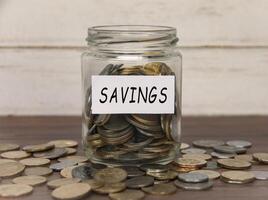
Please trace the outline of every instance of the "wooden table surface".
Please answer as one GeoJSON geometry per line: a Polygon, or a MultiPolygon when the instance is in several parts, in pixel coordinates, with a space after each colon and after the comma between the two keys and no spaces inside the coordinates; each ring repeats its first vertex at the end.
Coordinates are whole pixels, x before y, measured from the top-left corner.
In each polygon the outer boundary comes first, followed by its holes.
{"type": "MultiPolygon", "coordinates": [[[[183,130],[182,141],[189,143],[194,140],[199,139],[218,139],[223,140],[242,139],[251,141],[254,145],[248,152],[268,152],[268,117],[187,117],[183,119],[183,130]]],[[[22,145],[42,143],[54,139],[68,139],[81,140],[81,119],[78,117],[2,117],[0,120],[0,143],[10,142],[17,143],[22,145]]],[[[178,189],[176,194],[169,196],[153,196],[147,195],[145,199],[150,200],[166,199],[173,200],[201,200],[205,199],[214,200],[228,199],[239,200],[263,200],[268,199],[268,181],[256,181],[253,183],[242,185],[227,184],[216,179],[213,189],[206,191],[185,191],[178,189]]],[[[35,187],[32,194],[18,199],[40,200],[53,199],[50,195],[51,191],[45,185],[35,187]]],[[[108,199],[107,196],[91,194],[87,199],[101,200],[108,199]]],[[[264,166],[259,165],[251,168],[268,171],[268,165],[264,166]]],[[[4,183],[10,182],[10,179],[4,179],[4,183]]],[[[55,179],[55,174],[47,179],[55,179]]],[[[5,198],[0,198],[1,200],[5,198]]]]}

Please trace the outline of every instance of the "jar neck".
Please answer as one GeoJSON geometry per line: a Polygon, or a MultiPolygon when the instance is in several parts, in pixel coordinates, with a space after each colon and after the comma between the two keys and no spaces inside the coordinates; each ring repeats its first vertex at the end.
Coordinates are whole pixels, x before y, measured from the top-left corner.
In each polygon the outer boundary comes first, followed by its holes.
{"type": "Polygon", "coordinates": [[[178,39],[176,33],[176,29],[171,27],[161,26],[137,26],[117,25],[115,26],[98,26],[92,27],[88,29],[88,34],[87,41],[89,46],[93,51],[98,53],[113,54],[127,54],[132,55],[143,54],[153,56],[153,55],[157,56],[168,53],[169,55],[175,49],[178,39]]]}

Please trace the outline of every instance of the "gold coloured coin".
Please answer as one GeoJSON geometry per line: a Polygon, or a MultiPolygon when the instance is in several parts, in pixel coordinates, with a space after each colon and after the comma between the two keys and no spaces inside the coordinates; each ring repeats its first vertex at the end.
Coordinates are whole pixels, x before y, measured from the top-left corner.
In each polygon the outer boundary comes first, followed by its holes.
{"type": "Polygon", "coordinates": [[[73,178],[72,174],[72,170],[78,166],[79,166],[81,165],[77,165],[73,166],[67,167],[61,170],[60,173],[61,176],[67,178],[73,178]]]}
{"type": "Polygon", "coordinates": [[[68,147],[64,149],[68,152],[65,154],[70,155],[75,154],[77,151],[75,148],[68,147]]]}
{"type": "Polygon", "coordinates": [[[91,179],[86,179],[82,181],[84,182],[82,183],[86,183],[89,184],[92,189],[93,190],[101,187],[104,186],[104,183],[96,181],[97,180],[91,179]]]}
{"type": "Polygon", "coordinates": [[[80,182],[81,180],[77,178],[61,178],[59,179],[55,179],[48,182],[47,181],[47,185],[50,189],[54,189],[62,186],[65,185],[76,183],[80,182]]]}
{"type": "Polygon", "coordinates": [[[112,200],[140,200],[144,198],[145,196],[144,192],[143,192],[139,190],[134,190],[128,189],[122,192],[116,193],[110,193],[109,196],[112,200]]]}
{"type": "Polygon", "coordinates": [[[209,160],[212,158],[211,155],[205,154],[200,154],[192,153],[188,153],[190,154],[185,154],[184,153],[183,158],[194,159],[209,160]]]}
{"type": "Polygon", "coordinates": [[[0,185],[0,196],[5,197],[17,197],[31,193],[33,191],[33,187],[29,186],[30,185],[16,184],[3,184],[5,185],[0,185]]]}
{"type": "Polygon", "coordinates": [[[120,168],[105,168],[98,171],[94,174],[94,179],[100,182],[103,182],[108,184],[117,183],[122,181],[126,179],[127,177],[127,172],[124,170],[120,168]]]}
{"type": "Polygon", "coordinates": [[[228,169],[246,169],[250,167],[251,167],[252,164],[246,161],[233,159],[220,159],[216,161],[218,162],[217,163],[221,166],[228,169]]]}
{"type": "Polygon", "coordinates": [[[243,183],[247,183],[251,182],[255,180],[255,177],[253,173],[244,171],[224,171],[226,172],[222,172],[221,177],[221,178],[224,182],[233,183],[241,184],[243,183]]]}
{"type": "Polygon", "coordinates": [[[29,145],[23,147],[23,150],[27,152],[34,153],[32,152],[37,152],[49,150],[54,148],[55,146],[56,145],[52,144],[45,143],[45,144],[29,145]]]}
{"type": "Polygon", "coordinates": [[[58,161],[63,162],[67,161],[71,161],[75,162],[80,163],[88,161],[88,158],[84,156],[72,155],[71,156],[63,157],[64,158],[59,158],[58,161]]]}
{"type": "Polygon", "coordinates": [[[91,189],[89,185],[85,183],[72,183],[74,184],[70,184],[64,185],[55,189],[52,193],[52,196],[57,199],[63,200],[67,200],[78,199],[85,197],[90,191],[91,189]]]}
{"type": "Polygon", "coordinates": [[[0,152],[11,151],[19,149],[21,147],[19,145],[10,143],[1,143],[0,146],[0,152]]]}
{"type": "Polygon", "coordinates": [[[51,171],[53,170],[47,167],[29,167],[24,170],[24,174],[30,176],[28,175],[42,176],[46,176],[52,174],[53,171],[51,171]]]}
{"type": "Polygon", "coordinates": [[[17,162],[17,161],[10,159],[0,159],[0,164],[11,162],[17,162]]]}
{"type": "Polygon", "coordinates": [[[18,151],[8,151],[1,154],[1,157],[11,159],[21,159],[26,158],[31,156],[31,154],[24,151],[20,151],[20,150],[18,151]]]}
{"type": "Polygon", "coordinates": [[[165,184],[158,184],[151,186],[142,188],[143,191],[150,194],[155,195],[168,195],[176,193],[176,187],[172,184],[167,183],[165,184]]]}
{"type": "Polygon", "coordinates": [[[240,155],[236,155],[234,158],[234,159],[241,160],[253,163],[254,162],[253,157],[251,154],[242,154],[240,155]]]}
{"type": "Polygon", "coordinates": [[[178,174],[178,173],[172,170],[168,170],[167,172],[152,172],[148,171],[147,174],[148,175],[153,177],[158,180],[172,180],[176,178],[178,174]]]}
{"type": "Polygon", "coordinates": [[[50,163],[50,160],[49,159],[41,158],[25,158],[27,159],[23,159],[18,162],[22,163],[23,165],[30,166],[39,166],[46,165],[50,163]]]}
{"type": "Polygon", "coordinates": [[[268,153],[254,153],[253,156],[254,159],[262,163],[267,164],[268,164],[268,153]]]}
{"type": "Polygon", "coordinates": [[[78,142],[73,140],[54,140],[52,141],[51,141],[47,144],[52,144],[56,147],[61,148],[72,147],[76,147],[78,144],[78,142]]]}
{"type": "Polygon", "coordinates": [[[94,191],[100,194],[106,194],[115,193],[123,191],[126,187],[126,184],[123,182],[116,182],[118,183],[106,184],[103,186],[102,187],[93,189],[93,191],[94,191]]]}
{"type": "Polygon", "coordinates": [[[20,174],[24,171],[25,167],[23,164],[16,162],[10,162],[6,163],[0,164],[0,177],[9,177],[14,176],[20,174]]]}
{"type": "Polygon", "coordinates": [[[205,166],[207,162],[206,160],[198,159],[181,158],[180,158],[176,160],[172,163],[181,167],[197,168],[200,167],[205,166]]]}
{"type": "Polygon", "coordinates": [[[181,143],[180,148],[180,150],[186,149],[190,147],[190,145],[186,143],[181,143]]]}
{"type": "Polygon", "coordinates": [[[46,178],[42,176],[39,176],[32,175],[28,176],[23,176],[17,177],[12,180],[13,183],[19,184],[23,184],[27,185],[34,186],[42,184],[46,182],[46,178]]]}
{"type": "Polygon", "coordinates": [[[220,177],[220,173],[217,172],[212,170],[196,170],[189,173],[197,173],[195,172],[206,175],[210,178],[208,179],[216,179],[220,177]]]}

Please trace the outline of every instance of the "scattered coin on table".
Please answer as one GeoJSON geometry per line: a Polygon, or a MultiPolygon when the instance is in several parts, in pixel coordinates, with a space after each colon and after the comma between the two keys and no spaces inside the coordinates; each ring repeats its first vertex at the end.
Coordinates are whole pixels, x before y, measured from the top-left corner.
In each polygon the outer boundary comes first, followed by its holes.
{"type": "Polygon", "coordinates": [[[75,147],[78,145],[78,142],[73,140],[55,140],[51,141],[47,144],[52,144],[56,147],[60,148],[75,147]]]}
{"type": "Polygon", "coordinates": [[[4,184],[0,185],[0,196],[3,197],[18,197],[31,193],[33,191],[33,187],[28,185],[20,184],[4,184]]]}
{"type": "Polygon", "coordinates": [[[23,159],[19,161],[21,163],[26,166],[41,166],[46,165],[50,163],[50,160],[45,158],[25,158],[27,159],[23,159]]]}
{"type": "Polygon", "coordinates": [[[52,169],[51,169],[47,167],[28,167],[24,170],[24,174],[27,175],[45,176],[47,176],[53,173],[52,169]]]}
{"type": "Polygon", "coordinates": [[[21,159],[26,158],[31,156],[31,154],[25,151],[19,150],[15,151],[8,151],[1,154],[1,157],[9,159],[21,159]]]}
{"type": "Polygon", "coordinates": [[[176,193],[176,187],[172,184],[167,183],[165,184],[158,184],[151,186],[147,187],[143,187],[142,190],[147,193],[153,195],[170,195],[176,193]]]}
{"type": "Polygon", "coordinates": [[[59,162],[72,161],[78,163],[80,163],[88,161],[88,158],[84,156],[72,155],[64,157],[58,159],[59,162]]]}
{"type": "Polygon", "coordinates": [[[54,189],[64,185],[66,185],[80,182],[81,180],[77,178],[58,178],[60,179],[55,179],[48,182],[47,181],[47,185],[50,189],[54,189]]]}
{"type": "Polygon", "coordinates": [[[240,140],[230,140],[229,142],[228,140],[226,144],[230,146],[234,146],[240,148],[250,148],[252,145],[252,143],[248,141],[240,140]]]}
{"type": "Polygon", "coordinates": [[[126,181],[126,186],[129,188],[134,189],[150,186],[154,184],[154,178],[150,176],[140,176],[138,177],[131,178],[127,180],[126,181]]]}
{"type": "Polygon", "coordinates": [[[193,146],[201,148],[214,148],[212,147],[217,146],[224,145],[225,143],[224,141],[216,140],[212,140],[206,139],[208,140],[199,140],[193,141],[193,146]]]}
{"type": "Polygon", "coordinates": [[[5,177],[9,177],[21,174],[24,170],[25,169],[25,165],[22,164],[18,162],[9,162],[1,164],[0,165],[0,177],[5,178],[5,177]]]}
{"type": "Polygon", "coordinates": [[[245,171],[226,171],[221,173],[221,180],[228,183],[240,184],[249,183],[255,180],[255,177],[253,173],[245,171]]]}
{"type": "Polygon", "coordinates": [[[206,175],[201,173],[195,172],[191,172],[193,173],[187,173],[179,174],[178,176],[178,180],[188,183],[196,183],[207,182],[209,179],[210,178],[206,175]]]}
{"type": "Polygon", "coordinates": [[[0,152],[3,152],[16,150],[20,148],[20,146],[16,144],[10,143],[0,143],[0,152]]]}
{"type": "Polygon", "coordinates": [[[127,189],[122,192],[114,193],[110,193],[109,196],[112,200],[142,200],[145,196],[144,192],[143,192],[139,190],[135,190],[127,189]]]}
{"type": "Polygon", "coordinates": [[[13,183],[19,184],[23,184],[33,186],[39,185],[44,183],[48,180],[46,178],[42,176],[30,175],[28,176],[23,176],[17,177],[12,180],[13,183]]]}
{"type": "Polygon", "coordinates": [[[67,151],[66,148],[56,148],[52,149],[48,150],[50,151],[38,152],[34,153],[33,156],[33,157],[40,158],[52,159],[56,159],[63,156],[67,155],[67,151]]]}
{"type": "Polygon", "coordinates": [[[246,169],[250,167],[251,167],[252,164],[249,162],[241,160],[231,159],[220,159],[217,161],[219,165],[225,168],[230,169],[246,169]]]}
{"type": "Polygon", "coordinates": [[[30,152],[31,153],[44,151],[52,149],[55,147],[54,144],[50,144],[46,143],[44,144],[28,145],[23,147],[22,149],[27,152],[30,152]]]}

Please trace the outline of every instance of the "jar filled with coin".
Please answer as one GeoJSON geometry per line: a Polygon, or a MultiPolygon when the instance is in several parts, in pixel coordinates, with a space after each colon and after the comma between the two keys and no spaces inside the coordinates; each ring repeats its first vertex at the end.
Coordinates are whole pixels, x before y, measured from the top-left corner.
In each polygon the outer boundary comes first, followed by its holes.
{"type": "Polygon", "coordinates": [[[178,50],[176,45],[178,40],[175,28],[163,26],[140,26],[117,25],[113,26],[97,26],[89,28],[87,37],[88,47],[87,51],[83,53],[82,58],[82,135],[82,140],[86,154],[93,163],[100,163],[108,165],[138,165],[150,163],[155,163],[166,164],[178,157],[180,145],[181,123],[181,55],[178,50]]]}

